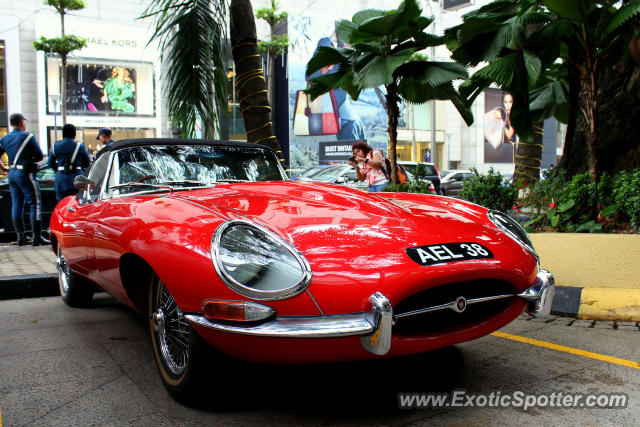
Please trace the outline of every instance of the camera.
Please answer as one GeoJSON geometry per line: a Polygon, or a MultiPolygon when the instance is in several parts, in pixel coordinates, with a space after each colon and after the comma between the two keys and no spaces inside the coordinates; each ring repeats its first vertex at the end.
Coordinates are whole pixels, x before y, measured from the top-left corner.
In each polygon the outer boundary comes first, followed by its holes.
{"type": "Polygon", "coordinates": [[[349,160],[349,162],[355,162],[355,156],[351,156],[349,160]]]}

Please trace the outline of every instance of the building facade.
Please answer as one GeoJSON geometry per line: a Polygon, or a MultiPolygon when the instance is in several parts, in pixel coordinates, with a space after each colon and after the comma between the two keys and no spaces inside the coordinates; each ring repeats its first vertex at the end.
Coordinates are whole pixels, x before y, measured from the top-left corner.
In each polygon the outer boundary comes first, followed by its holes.
{"type": "MultiPolygon", "coordinates": [[[[89,0],[85,9],[68,13],[65,21],[66,32],[87,38],[88,46],[70,55],[66,85],[67,91],[67,121],[78,127],[78,138],[93,152],[100,148],[96,137],[99,127],[111,127],[116,140],[135,137],[165,137],[171,135],[162,93],[162,69],[159,61],[160,53],[155,43],[148,44],[152,19],[140,20],[150,0],[89,0]]],[[[358,100],[352,100],[343,94],[335,93],[336,105],[329,110],[338,114],[343,125],[339,133],[331,131],[310,132],[296,121],[296,109],[300,109],[301,91],[309,85],[305,75],[306,64],[320,45],[339,45],[335,32],[336,22],[364,9],[388,9],[396,5],[382,0],[356,0],[345,2],[340,0],[306,1],[280,0],[281,9],[289,12],[288,21],[275,29],[277,33],[288,33],[291,41],[287,54],[277,59],[276,104],[274,108],[274,126],[292,169],[302,169],[319,164],[318,154],[321,143],[341,142],[345,147],[356,139],[365,139],[374,147],[388,151],[387,124],[383,88],[364,91],[358,100]]],[[[59,16],[39,0],[3,0],[0,9],[0,136],[9,131],[8,116],[14,112],[21,112],[28,118],[28,129],[36,135],[45,154],[53,141],[60,138],[61,83],[59,58],[35,51],[31,43],[42,36],[51,37],[60,35],[59,16]]],[[[508,96],[497,89],[490,89],[474,103],[472,109],[475,119],[474,125],[467,126],[450,102],[437,101],[419,105],[402,104],[397,150],[400,160],[433,160],[441,170],[475,168],[484,173],[491,167],[503,173],[513,173],[513,156],[518,137],[496,139],[501,128],[497,117],[506,111],[505,102],[508,96]]],[[[446,28],[459,24],[463,14],[490,1],[422,0],[424,15],[436,17],[428,32],[442,34],[446,28]]],[[[243,139],[245,130],[233,95],[233,66],[230,60],[230,115],[223,124],[221,138],[243,139]]],[[[562,129],[554,120],[545,123],[545,139],[542,166],[548,167],[562,151],[562,129]]],[[[443,45],[425,54],[436,60],[449,61],[450,53],[443,45]]],[[[269,39],[270,29],[264,22],[257,20],[258,38],[269,39]]],[[[270,0],[253,0],[254,9],[271,6],[270,0]]]]}
{"type": "Polygon", "coordinates": [[[145,10],[147,2],[123,0],[107,1],[88,1],[85,9],[71,12],[65,16],[65,34],[73,34],[87,39],[87,47],[71,53],[68,59],[66,83],[61,81],[61,61],[59,57],[36,51],[31,43],[41,37],[60,37],[60,19],[58,14],[38,0],[3,0],[0,12],[0,60],[3,83],[0,99],[0,135],[9,131],[8,116],[15,112],[21,112],[27,117],[27,129],[35,134],[45,155],[53,142],[61,138],[61,88],[64,83],[67,90],[67,122],[77,127],[77,140],[83,142],[92,153],[102,148],[96,138],[99,128],[111,127],[114,140],[136,137],[156,137],[169,135],[167,121],[162,106],[159,53],[154,43],[148,45],[150,21],[138,20],[145,10]]]}

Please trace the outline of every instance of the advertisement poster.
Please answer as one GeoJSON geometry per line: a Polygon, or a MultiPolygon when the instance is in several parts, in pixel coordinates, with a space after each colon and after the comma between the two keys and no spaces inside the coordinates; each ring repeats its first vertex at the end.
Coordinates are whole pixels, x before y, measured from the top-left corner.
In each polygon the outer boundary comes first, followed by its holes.
{"type": "Polygon", "coordinates": [[[78,113],[105,112],[136,113],[136,69],[122,66],[111,66],[96,64],[84,64],[80,65],[69,65],[67,69],[67,111],[78,113]]]}
{"type": "MultiPolygon", "coordinates": [[[[339,47],[344,46],[343,42],[337,39],[335,32],[336,21],[319,17],[302,17],[290,26],[289,33],[292,41],[289,52],[288,61],[290,128],[290,156],[292,169],[305,169],[319,164],[319,142],[346,141],[364,140],[375,149],[387,151],[387,117],[384,105],[384,87],[362,91],[358,100],[352,100],[344,90],[338,89],[325,96],[310,100],[300,92],[308,86],[305,74],[307,63],[319,46],[328,46],[339,47]]],[[[336,72],[336,65],[316,72],[311,78],[336,72]]]]}
{"type": "Polygon", "coordinates": [[[517,141],[517,136],[514,129],[511,125],[510,116],[513,103],[513,98],[510,93],[497,89],[486,89],[485,94],[484,139],[484,163],[514,163],[517,141]]]}

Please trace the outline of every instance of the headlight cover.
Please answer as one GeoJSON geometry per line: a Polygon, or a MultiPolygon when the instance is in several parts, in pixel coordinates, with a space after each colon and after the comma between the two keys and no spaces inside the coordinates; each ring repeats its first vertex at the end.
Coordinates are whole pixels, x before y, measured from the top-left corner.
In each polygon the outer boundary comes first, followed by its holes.
{"type": "Polygon", "coordinates": [[[491,210],[486,213],[488,217],[494,225],[504,232],[530,252],[536,259],[539,263],[539,256],[535,251],[532,243],[523,227],[518,222],[501,211],[491,210]]]}
{"type": "Polygon", "coordinates": [[[215,269],[224,282],[233,290],[242,295],[258,300],[279,300],[289,298],[302,292],[311,280],[312,275],[309,263],[297,249],[269,230],[251,222],[240,220],[231,220],[220,225],[215,232],[212,241],[211,255],[215,269]]]}

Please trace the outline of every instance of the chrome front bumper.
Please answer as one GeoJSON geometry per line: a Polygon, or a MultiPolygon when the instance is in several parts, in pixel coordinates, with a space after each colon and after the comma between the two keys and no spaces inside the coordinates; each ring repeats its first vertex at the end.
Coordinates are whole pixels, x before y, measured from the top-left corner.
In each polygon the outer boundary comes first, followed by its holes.
{"type": "MultiPolygon", "coordinates": [[[[383,294],[377,292],[370,296],[367,311],[363,313],[325,316],[279,316],[272,320],[261,324],[249,325],[219,323],[206,318],[202,315],[188,314],[184,316],[192,324],[223,332],[264,337],[291,338],[331,338],[351,336],[360,336],[362,346],[369,352],[380,355],[388,354],[391,347],[392,326],[395,322],[392,305],[383,294]]],[[[459,312],[465,311],[466,304],[470,304],[516,296],[528,301],[527,312],[536,317],[544,317],[549,315],[555,291],[555,282],[552,274],[545,270],[540,270],[532,286],[520,294],[509,294],[466,301],[462,296],[452,302],[409,313],[403,313],[400,317],[434,311],[449,309],[459,312]],[[461,310],[460,298],[466,302],[461,310]]]]}

